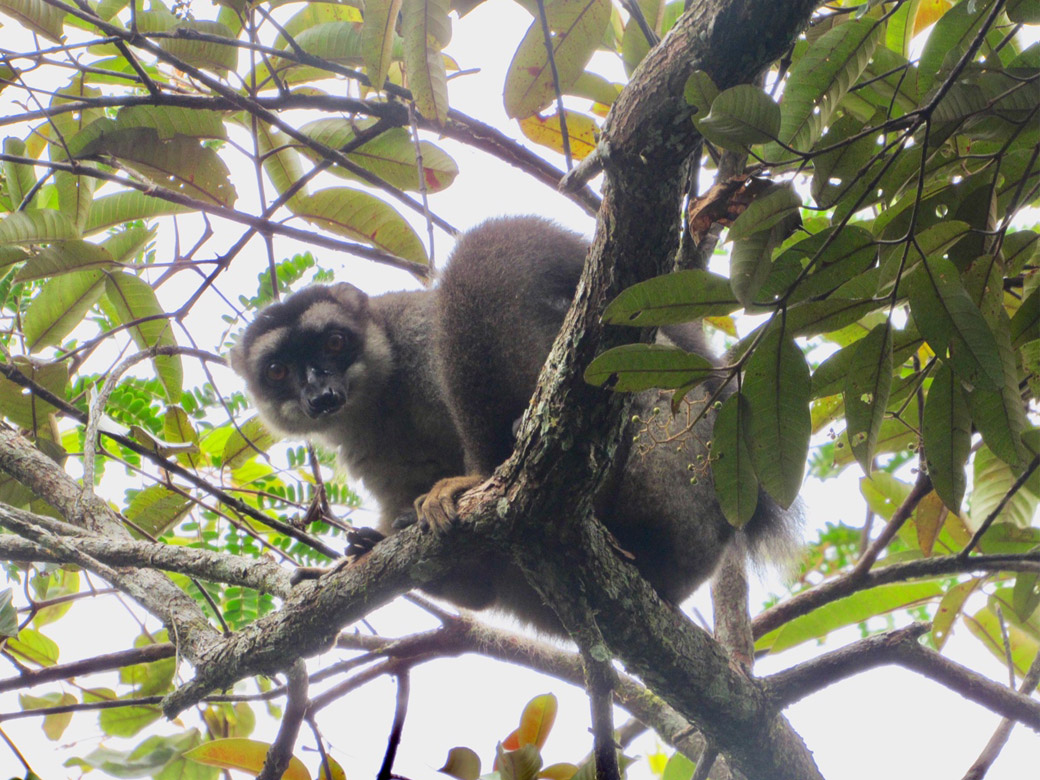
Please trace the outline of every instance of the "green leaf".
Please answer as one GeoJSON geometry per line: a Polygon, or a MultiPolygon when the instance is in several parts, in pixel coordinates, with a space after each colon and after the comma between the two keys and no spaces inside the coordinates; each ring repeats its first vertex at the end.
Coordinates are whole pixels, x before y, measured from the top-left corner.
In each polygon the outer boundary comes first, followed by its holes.
{"type": "Polygon", "coordinates": [[[942,16],[936,23],[928,36],[921,54],[918,67],[918,81],[922,93],[927,92],[939,75],[947,73],[943,66],[945,62],[956,62],[961,54],[965,52],[977,34],[992,5],[993,0],[983,0],[972,3],[959,3],[942,16]]]}
{"type": "Polygon", "coordinates": [[[55,43],[61,43],[63,36],[63,22],[65,14],[62,9],[48,4],[40,0],[0,0],[0,9],[29,29],[55,43]]]}
{"type": "Polygon", "coordinates": [[[695,118],[706,116],[714,100],[719,93],[717,88],[709,75],[700,70],[695,70],[688,78],[684,88],[684,100],[695,109],[695,118]]]}
{"type": "Polygon", "coordinates": [[[83,319],[92,306],[97,302],[104,290],[104,276],[100,269],[68,273],[49,281],[31,301],[23,322],[23,331],[30,351],[37,351],[46,346],[54,346],[60,343],[83,319]]]}
{"type": "MultiPolygon", "coordinates": [[[[5,417],[23,428],[36,431],[44,431],[47,416],[56,411],[54,407],[35,394],[24,393],[22,387],[4,376],[0,376],[0,407],[5,417]]],[[[67,362],[42,363],[23,357],[14,357],[9,364],[37,384],[60,398],[66,398],[69,381],[69,371],[67,362]]]]}
{"type": "Polygon", "coordinates": [[[424,116],[441,125],[446,121],[448,109],[447,79],[444,59],[441,51],[451,39],[451,23],[448,17],[450,0],[404,0],[401,10],[401,28],[404,41],[404,62],[408,77],[408,83],[417,107],[424,116]]]}
{"type": "MultiPolygon", "coordinates": [[[[546,16],[552,35],[553,60],[556,66],[561,89],[565,92],[582,74],[586,65],[602,39],[610,18],[611,0],[558,0],[546,4],[546,16]]],[[[550,105],[555,99],[555,90],[540,20],[535,18],[517,49],[507,71],[504,93],[505,110],[509,117],[520,119],[531,116],[550,105]]]]}
{"type": "Polygon", "coordinates": [[[91,235],[127,222],[139,219],[143,220],[161,216],[189,213],[195,211],[190,206],[178,204],[134,190],[103,196],[95,199],[87,221],[83,228],[83,235],[91,235]]]}
{"type": "Polygon", "coordinates": [[[696,125],[706,139],[724,148],[740,152],[747,146],[774,141],[781,128],[781,109],[763,89],[752,85],[742,84],[723,91],[713,101],[708,115],[696,121],[696,125]]]}
{"type": "MultiPolygon", "coordinates": [[[[650,47],[645,34],[634,18],[630,15],[622,36],[620,51],[626,75],[630,75],[649,51],[650,47]]],[[[661,23],[665,4],[664,0],[639,0],[638,4],[649,27],[660,37],[661,31],[661,23]]],[[[531,12],[537,16],[537,6],[532,4],[531,12]]]]}
{"type": "Polygon", "coordinates": [[[110,235],[100,244],[115,262],[123,263],[139,258],[142,252],[154,238],[156,233],[156,228],[142,225],[132,225],[110,235]]]}
{"type": "Polygon", "coordinates": [[[840,229],[829,227],[791,246],[778,257],[774,264],[778,266],[790,260],[798,263],[800,269],[812,261],[813,266],[810,272],[790,295],[789,300],[793,303],[827,294],[873,267],[877,260],[877,245],[871,232],[858,225],[848,225],[840,229]]]}
{"type": "Polygon", "coordinates": [[[310,222],[337,234],[359,240],[403,258],[420,263],[427,263],[427,256],[424,247],[411,226],[391,207],[383,201],[365,192],[340,187],[323,189],[309,196],[299,198],[293,206],[294,213],[310,222]]]}
{"type": "MultiPolygon", "coordinates": [[[[975,454],[973,473],[973,490],[969,500],[969,516],[972,528],[978,528],[989,515],[994,512],[1017,479],[1017,474],[1009,465],[994,455],[987,446],[982,446],[975,454]]],[[[1025,483],[1000,511],[996,518],[996,523],[1006,523],[1019,528],[1027,528],[1034,522],[1040,498],[1040,480],[1035,477],[1025,483]]]]}
{"type": "MultiPolygon", "coordinates": [[[[396,187],[408,191],[418,191],[420,187],[415,143],[405,128],[391,128],[347,154],[351,161],[396,187]]],[[[321,144],[339,150],[354,140],[357,131],[362,131],[375,124],[375,120],[354,121],[330,117],[305,124],[299,130],[321,144]]],[[[423,177],[428,192],[438,192],[448,187],[458,175],[458,168],[454,160],[444,151],[430,142],[420,141],[423,164],[423,177]]],[[[335,164],[330,168],[331,172],[344,177],[357,180],[357,175],[335,164]]],[[[300,147],[299,151],[317,163],[321,159],[317,153],[306,147],[300,147]]]]}
{"type": "Polygon", "coordinates": [[[240,425],[237,429],[233,431],[224,446],[222,457],[224,467],[235,470],[260,453],[266,452],[277,439],[266,427],[258,416],[254,416],[240,425]]]}
{"type": "Polygon", "coordinates": [[[811,419],[809,410],[810,374],[804,356],[791,339],[781,329],[774,326],[766,334],[748,361],[743,387],[750,414],[748,434],[752,462],[763,487],[783,507],[790,507],[800,490],[811,432],[811,419]]]}
{"type": "Polygon", "coordinates": [[[1012,340],[1012,346],[1016,349],[1026,342],[1040,338],[1040,287],[1037,287],[1028,295],[1010,321],[1010,336],[1012,340]]]}
{"type": "Polygon", "coordinates": [[[159,43],[162,49],[186,63],[195,67],[212,71],[222,76],[236,69],[238,60],[238,49],[236,45],[235,36],[230,29],[220,22],[203,20],[184,20],[177,23],[172,32],[184,35],[184,38],[161,39],[159,43]],[[227,44],[193,39],[190,37],[194,32],[227,39],[227,44]]]}
{"type": "Polygon", "coordinates": [[[948,365],[942,364],[934,374],[925,403],[922,424],[924,451],[928,472],[935,490],[944,503],[951,511],[959,513],[966,486],[965,469],[971,446],[971,420],[967,402],[959,382],[948,365]]]}
{"type": "Polygon", "coordinates": [[[905,584],[883,585],[860,592],[823,606],[806,615],[797,618],[760,638],[756,643],[756,650],[767,649],[774,653],[790,648],[807,641],[821,639],[831,632],[843,627],[863,622],[873,617],[931,601],[942,592],[941,584],[935,580],[905,584]]]}
{"type": "Polygon", "coordinates": [[[749,414],[747,402],[740,393],[734,393],[722,405],[715,420],[710,451],[710,459],[715,492],[727,521],[736,528],[741,528],[751,519],[757,507],[759,484],[752,465],[746,432],[749,414]]]}
{"type": "Polygon", "coordinates": [[[606,386],[620,392],[635,392],[652,388],[674,389],[701,382],[716,374],[716,367],[705,357],[673,347],[655,344],[630,344],[608,350],[594,359],[586,369],[584,376],[586,382],[596,386],[606,386]]]}
{"type": "Polygon", "coordinates": [[[844,394],[848,436],[852,450],[865,472],[870,473],[877,440],[885,414],[891,387],[893,366],[893,352],[891,322],[887,320],[876,326],[857,344],[852,361],[851,370],[846,379],[844,394]]]}
{"type": "Polygon", "coordinates": [[[915,234],[906,251],[905,264],[903,260],[905,244],[900,242],[882,251],[881,272],[877,291],[880,296],[891,292],[901,268],[904,281],[927,257],[945,255],[973,230],[967,222],[952,220],[945,220],[915,234]]]}
{"type": "Polygon", "coordinates": [[[931,255],[909,275],[907,283],[910,306],[917,327],[936,354],[943,360],[949,360],[953,369],[963,381],[974,387],[997,391],[1004,383],[1004,374],[996,339],[978,308],[973,302],[961,282],[958,271],[949,260],[941,256],[931,255]]]}
{"type": "Polygon", "coordinates": [[[535,780],[538,772],[542,765],[542,761],[538,748],[533,745],[525,745],[516,750],[506,751],[500,743],[497,750],[497,759],[496,764],[501,780],[535,780]]]}
{"type": "Polygon", "coordinates": [[[180,135],[196,138],[227,139],[227,133],[223,120],[223,114],[217,111],[170,106],[141,105],[125,107],[119,110],[116,119],[116,126],[123,129],[142,128],[151,128],[157,131],[159,139],[164,141],[180,135]]]}
{"type": "Polygon", "coordinates": [[[941,651],[947,640],[953,624],[957,617],[962,613],[964,605],[970,595],[975,592],[982,583],[982,579],[975,578],[955,585],[945,593],[936,610],[931,633],[936,645],[936,649],[941,651]]]}
{"type": "MultiPolygon", "coordinates": [[[[53,707],[67,707],[78,703],[77,698],[72,694],[55,692],[36,696],[25,694],[19,694],[18,700],[22,711],[28,711],[53,707]]],[[[47,738],[52,741],[59,740],[72,719],[73,710],[62,713],[56,713],[45,716],[43,722],[43,731],[47,738]]]]}
{"type": "MultiPolygon", "coordinates": [[[[864,70],[881,38],[884,26],[873,19],[865,18],[836,26],[818,38],[792,68],[785,87],[781,106],[782,120],[779,136],[780,142],[799,150],[811,149],[839,103],[864,70]]],[[[781,159],[785,153],[777,144],[768,144],[765,155],[769,159],[781,159]]]]}
{"type": "Polygon", "coordinates": [[[455,747],[450,749],[444,765],[437,771],[460,780],[477,780],[480,775],[481,764],[478,755],[470,749],[465,747],[455,747]]]}
{"type": "MultiPolygon", "coordinates": [[[[37,183],[34,166],[5,160],[1,164],[6,183],[7,193],[10,199],[10,211],[16,211],[37,183]]],[[[18,138],[8,137],[3,140],[3,154],[19,157],[27,157],[25,142],[18,138]]]]}
{"type": "Polygon", "coordinates": [[[65,214],[49,209],[41,209],[11,213],[0,221],[0,245],[14,245],[47,243],[53,241],[78,238],[79,234],[74,224],[65,214]]]}
{"type": "MultiPolygon", "coordinates": [[[[255,128],[255,135],[259,154],[262,156],[262,167],[279,195],[284,195],[290,188],[304,177],[303,167],[296,149],[292,148],[288,139],[277,129],[265,123],[257,122],[255,128]]],[[[288,201],[290,210],[300,205],[300,199],[309,195],[305,184],[288,201]]]]}
{"type": "Polygon", "coordinates": [[[755,199],[733,223],[728,232],[728,238],[735,241],[757,233],[766,231],[788,219],[792,214],[796,214],[802,206],[801,198],[790,184],[783,184],[770,189],[767,193],[755,199]]]}
{"type": "MultiPolygon", "coordinates": [[[[138,348],[143,350],[156,346],[172,347],[176,346],[171,323],[157,299],[150,285],[139,277],[124,273],[110,273],[105,280],[105,296],[113,310],[114,319],[121,324],[130,326],[128,330],[138,348]]],[[[152,362],[163,385],[169,400],[176,401],[180,399],[183,383],[183,370],[180,355],[156,355],[152,362]]]]}
{"type": "Polygon", "coordinates": [[[54,666],[59,661],[59,648],[57,643],[40,632],[31,628],[22,628],[16,638],[7,639],[6,650],[23,660],[27,660],[34,664],[44,667],[54,666]]]}
{"type": "Polygon", "coordinates": [[[105,134],[84,148],[83,155],[110,154],[149,180],[161,186],[207,203],[231,206],[236,198],[236,192],[230,181],[228,168],[215,150],[204,146],[196,139],[179,135],[165,141],[161,140],[157,131],[152,128],[133,128],[116,130],[105,134]]]}
{"type": "Polygon", "coordinates": [[[123,737],[133,736],[162,717],[162,709],[157,705],[130,705],[128,706],[104,709],[99,712],[99,724],[103,733],[110,736],[123,737]]]}
{"type": "Polygon", "coordinates": [[[183,490],[175,491],[162,484],[153,484],[135,494],[123,512],[132,523],[153,538],[159,537],[183,517],[193,504],[183,490]]]}
{"type": "Polygon", "coordinates": [[[56,243],[42,249],[28,258],[14,278],[18,281],[25,281],[50,278],[77,271],[114,267],[116,263],[111,254],[103,246],[80,240],[70,240],[56,243]]]}
{"type": "Polygon", "coordinates": [[[9,587],[0,591],[0,639],[5,638],[9,638],[17,636],[18,630],[18,619],[17,612],[12,603],[12,592],[9,587]]]}
{"type": "Polygon", "coordinates": [[[1018,24],[1024,24],[1035,25],[1040,24],[1040,8],[1031,0],[1008,0],[1005,10],[1010,20],[1018,24]]]}
{"type": "Polygon", "coordinates": [[[814,146],[814,151],[837,146],[829,151],[817,154],[812,158],[813,172],[810,189],[812,197],[821,208],[830,208],[845,196],[851,186],[863,176],[869,162],[879,150],[876,134],[868,134],[853,141],[846,141],[863,130],[865,123],[851,114],[845,114],[832,123],[814,146]]]}
{"type": "Polygon", "coordinates": [[[727,315],[741,307],[733,295],[727,278],[703,270],[695,269],[666,274],[634,285],[621,292],[606,308],[603,314],[603,321],[610,324],[646,327],[694,321],[706,317],[727,315]]]}
{"type": "Polygon", "coordinates": [[[361,32],[362,53],[369,80],[375,89],[382,89],[390,67],[398,12],[401,8],[402,0],[367,0],[361,32]]]}

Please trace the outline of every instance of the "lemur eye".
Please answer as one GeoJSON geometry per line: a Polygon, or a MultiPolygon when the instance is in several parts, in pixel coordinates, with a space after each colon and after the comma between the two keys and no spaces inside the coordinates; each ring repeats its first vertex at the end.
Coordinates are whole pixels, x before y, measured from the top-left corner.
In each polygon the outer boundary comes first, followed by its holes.
{"type": "Polygon", "coordinates": [[[288,376],[288,368],[284,363],[278,362],[271,362],[265,369],[265,376],[267,380],[278,383],[284,381],[288,376]]]}
{"type": "Polygon", "coordinates": [[[346,345],[346,340],[343,334],[338,332],[332,332],[325,337],[324,347],[327,352],[336,353],[342,351],[346,345]]]}

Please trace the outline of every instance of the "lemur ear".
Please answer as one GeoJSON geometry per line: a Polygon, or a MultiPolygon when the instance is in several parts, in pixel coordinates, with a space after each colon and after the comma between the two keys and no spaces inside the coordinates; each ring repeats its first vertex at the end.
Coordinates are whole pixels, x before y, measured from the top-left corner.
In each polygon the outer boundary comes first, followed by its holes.
{"type": "Polygon", "coordinates": [[[362,317],[367,316],[369,296],[350,283],[340,282],[330,287],[329,291],[332,297],[355,316],[362,317]]]}

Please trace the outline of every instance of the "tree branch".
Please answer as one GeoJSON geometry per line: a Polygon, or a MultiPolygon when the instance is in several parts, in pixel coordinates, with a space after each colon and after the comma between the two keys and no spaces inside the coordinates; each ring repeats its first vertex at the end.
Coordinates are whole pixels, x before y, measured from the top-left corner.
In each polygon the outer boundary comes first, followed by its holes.
{"type": "Polygon", "coordinates": [[[783,707],[842,679],[883,664],[898,664],[939,682],[962,696],[1006,717],[1021,722],[1040,732],[1040,703],[968,669],[921,645],[918,639],[931,628],[928,623],[916,623],[904,628],[869,637],[784,671],[763,679],[767,697],[776,706],[783,707]]]}

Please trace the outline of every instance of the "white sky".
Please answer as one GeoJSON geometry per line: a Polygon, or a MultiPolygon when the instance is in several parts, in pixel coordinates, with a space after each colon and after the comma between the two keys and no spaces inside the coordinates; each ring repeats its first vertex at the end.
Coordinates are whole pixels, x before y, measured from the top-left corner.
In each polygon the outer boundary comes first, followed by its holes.
{"type": "MultiPolygon", "coordinates": [[[[975,759],[999,721],[996,716],[914,673],[888,666],[840,683],[788,709],[787,715],[812,750],[828,780],[959,778],[975,759]]],[[[496,742],[513,730],[525,701],[537,694],[551,691],[560,698],[560,715],[544,754],[546,762],[576,760],[589,749],[587,703],[580,690],[550,678],[473,656],[430,663],[414,671],[409,715],[395,770],[409,778],[434,778],[450,747],[463,744],[478,751],[488,771],[496,742]]],[[[462,229],[498,214],[537,213],[550,216],[582,232],[591,233],[593,221],[566,199],[502,163],[445,139],[437,142],[456,158],[461,175],[445,193],[433,197],[432,209],[462,229]]],[[[508,59],[531,19],[518,5],[494,0],[455,24],[450,52],[463,69],[479,66],[482,71],[450,82],[451,105],[522,140],[516,126],[505,118],[500,96],[508,59]]],[[[374,776],[380,765],[393,711],[394,689],[390,681],[380,681],[347,697],[325,712],[319,722],[351,780],[374,776]]],[[[63,662],[128,646],[138,629],[128,613],[109,599],[77,604],[68,618],[44,630],[62,646],[63,662]]],[[[102,738],[94,714],[80,714],[57,746],[44,741],[36,718],[1,724],[44,779],[79,775],[60,766],[70,755],[89,752],[102,738]]],[[[850,467],[840,480],[807,484],[804,494],[809,510],[809,537],[825,521],[861,524],[865,509],[857,487],[858,471],[850,467]]],[[[415,284],[409,275],[354,258],[317,252],[319,263],[373,294],[415,284]]],[[[988,777],[992,780],[1021,780],[1040,764],[1040,737],[1020,726],[988,777]]],[[[1004,669],[959,625],[947,647],[948,655],[1000,681],[1007,679],[1004,669]]],[[[253,291],[256,274],[267,264],[262,243],[257,240],[220,285],[230,298],[253,291]]],[[[432,627],[433,621],[409,605],[397,604],[371,615],[370,623],[390,635],[432,627]]],[[[189,324],[194,334],[207,338],[222,328],[215,318],[228,310],[216,296],[208,295],[189,324]]],[[[760,662],[757,672],[765,674],[813,656],[825,649],[809,645],[760,662]]],[[[240,210],[255,208],[252,169],[234,170],[240,210]]],[[[160,294],[171,310],[195,287],[195,277],[182,273],[179,284],[167,284],[160,294]]],[[[303,729],[296,752],[313,770],[317,765],[310,733],[303,729]]],[[[170,260],[174,233],[165,226],[157,243],[160,261],[170,260]]],[[[21,767],[4,745],[0,745],[0,773],[21,773],[21,767]]],[[[193,244],[198,220],[180,219],[182,247],[193,244]]],[[[859,638],[854,628],[831,635],[826,650],[859,638]]],[[[239,228],[214,223],[224,246],[236,240],[239,228]]],[[[291,241],[275,237],[278,259],[300,250],[291,241]]],[[[642,738],[627,753],[642,756],[655,745],[652,737],[642,738]]],[[[442,263],[452,242],[438,231],[437,259],[442,263]]],[[[240,387],[229,371],[217,374],[224,392],[240,387]]],[[[0,695],[0,713],[19,709],[12,693],[0,695]]],[[[692,600],[701,614],[711,616],[704,588],[692,600]]],[[[270,738],[274,732],[271,722],[262,722],[253,738],[270,738]]],[[[648,778],[645,761],[630,767],[630,778],[648,778]]],[[[143,739],[141,735],[130,741],[106,740],[111,746],[124,748],[143,739]]],[[[5,21],[4,47],[18,27],[5,21]]],[[[196,15],[209,16],[203,1],[195,0],[196,15]]],[[[412,223],[425,240],[426,229],[418,218],[412,223]]],[[[331,663],[339,657],[328,653],[315,663],[331,663]]],[[[111,487],[110,497],[121,498],[122,485],[111,487]]],[[[91,686],[107,684],[100,677],[85,678],[91,686]]],[[[761,603],[766,591],[760,586],[752,603],[761,603]]],[[[2,102],[8,95],[0,95],[0,111],[14,110],[2,102]]],[[[57,689],[45,685],[32,695],[57,689]]]]}

